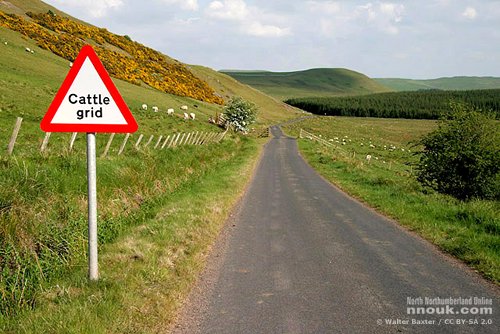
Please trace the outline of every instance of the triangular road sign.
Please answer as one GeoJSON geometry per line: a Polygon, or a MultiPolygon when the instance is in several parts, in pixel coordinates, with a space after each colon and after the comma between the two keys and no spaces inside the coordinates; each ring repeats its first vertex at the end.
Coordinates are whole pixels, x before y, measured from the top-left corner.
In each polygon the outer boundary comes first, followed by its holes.
{"type": "Polygon", "coordinates": [[[80,52],[68,74],[41,122],[41,129],[46,132],[104,132],[131,133],[136,131],[138,126],[133,116],[92,47],[86,44],[80,52]]]}

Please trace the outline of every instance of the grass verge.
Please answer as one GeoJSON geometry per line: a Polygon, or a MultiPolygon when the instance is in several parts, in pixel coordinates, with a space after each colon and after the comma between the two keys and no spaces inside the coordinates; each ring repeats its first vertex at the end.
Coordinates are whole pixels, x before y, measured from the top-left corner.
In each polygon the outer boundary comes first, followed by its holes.
{"type": "MultiPolygon", "coordinates": [[[[497,285],[500,281],[500,203],[493,201],[477,201],[464,202],[422,188],[411,172],[411,156],[405,156],[401,150],[392,152],[380,148],[379,142],[401,147],[417,137],[411,133],[421,133],[426,124],[421,121],[400,120],[390,132],[387,127],[393,120],[384,121],[372,119],[357,120],[350,118],[324,117],[315,119],[308,119],[285,128],[291,135],[297,135],[300,128],[322,135],[324,139],[335,138],[342,138],[344,133],[349,133],[348,138],[353,140],[342,146],[343,151],[328,148],[306,139],[299,141],[299,149],[306,160],[322,175],[348,193],[362,200],[379,211],[395,219],[400,223],[438,246],[443,250],[465,262],[497,285]],[[367,127],[375,147],[358,144],[363,138],[367,144],[367,127]],[[364,157],[367,153],[381,159],[368,163],[364,157]],[[391,159],[391,168],[385,161],[391,159]],[[350,153],[358,151],[357,156],[350,153]],[[401,133],[399,140],[396,133],[401,133]],[[350,154],[340,154],[346,151],[350,154]]],[[[430,122],[427,129],[434,127],[430,122]]]]}
{"type": "MultiPolygon", "coordinates": [[[[256,141],[240,137],[199,153],[197,148],[186,149],[182,152],[177,152],[179,164],[176,168],[193,169],[177,180],[164,174],[162,179],[146,178],[152,182],[140,182],[149,193],[131,192],[130,205],[136,197],[141,202],[132,214],[113,216],[105,206],[112,206],[116,198],[108,198],[101,206],[99,237],[101,242],[100,255],[101,280],[95,284],[88,284],[86,277],[85,221],[81,218],[71,229],[75,233],[64,236],[73,255],[65,257],[66,263],[49,278],[38,280],[39,287],[34,292],[34,309],[23,308],[12,314],[0,317],[0,331],[7,333],[37,333],[41,332],[60,333],[118,333],[159,332],[166,329],[177,309],[203,265],[204,256],[248,180],[260,147],[256,141]],[[67,237],[77,237],[77,242],[68,242],[67,237]],[[205,164],[205,168],[196,168],[197,163],[205,164]]],[[[98,198],[105,199],[106,195],[101,193],[98,198]]],[[[160,165],[160,169],[174,166],[160,165]]],[[[32,258],[30,262],[36,269],[35,262],[32,258]]],[[[109,175],[112,181],[117,175],[109,175]]],[[[130,188],[136,184],[128,182],[130,188]]],[[[146,169],[148,175],[155,175],[146,169]]],[[[141,161],[149,161],[142,156],[141,161]]],[[[115,191],[122,193],[118,187],[115,191]]]]}

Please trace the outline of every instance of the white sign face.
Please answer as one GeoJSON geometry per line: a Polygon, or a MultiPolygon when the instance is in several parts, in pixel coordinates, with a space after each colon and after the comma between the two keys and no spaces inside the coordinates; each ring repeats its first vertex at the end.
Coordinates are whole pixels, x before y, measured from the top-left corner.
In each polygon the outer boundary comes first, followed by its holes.
{"type": "Polygon", "coordinates": [[[95,133],[99,132],[118,133],[132,133],[137,131],[138,125],[129,109],[91,45],[85,45],[76,58],[74,63],[40,124],[41,129],[46,132],[80,132],[95,133]]]}
{"type": "Polygon", "coordinates": [[[51,124],[87,124],[126,125],[127,123],[123,115],[89,58],[86,58],[78,74],[74,80],[52,120],[51,124]]]}

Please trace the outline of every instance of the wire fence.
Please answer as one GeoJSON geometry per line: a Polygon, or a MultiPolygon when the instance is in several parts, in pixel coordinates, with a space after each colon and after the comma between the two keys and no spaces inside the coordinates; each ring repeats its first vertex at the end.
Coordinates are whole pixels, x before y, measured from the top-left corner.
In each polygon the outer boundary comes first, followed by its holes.
{"type": "MultiPolygon", "coordinates": [[[[160,150],[184,146],[198,146],[221,142],[224,138],[228,130],[222,132],[209,131],[179,132],[172,133],[168,135],[145,135],[143,134],[133,135],[129,133],[124,134],[116,154],[121,155],[125,153],[127,147],[132,145],[135,150],[147,149],[160,150]]],[[[8,156],[14,155],[23,120],[23,118],[18,117],[14,126],[6,152],[8,156]]],[[[107,157],[111,152],[112,145],[116,137],[115,133],[110,133],[100,157],[107,157]]],[[[52,133],[46,132],[42,142],[37,150],[42,154],[48,153],[49,144],[52,133]]],[[[66,152],[73,152],[78,135],[75,131],[71,136],[63,149],[66,152]]],[[[56,145],[61,145],[61,141],[58,141],[56,145]]]]}

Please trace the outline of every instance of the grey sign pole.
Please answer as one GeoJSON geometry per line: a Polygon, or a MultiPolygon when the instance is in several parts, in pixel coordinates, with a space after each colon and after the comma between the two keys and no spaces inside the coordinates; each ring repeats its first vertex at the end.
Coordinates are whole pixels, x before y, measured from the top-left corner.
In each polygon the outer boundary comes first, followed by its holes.
{"type": "Polygon", "coordinates": [[[97,238],[97,204],[96,181],[96,137],[95,133],[87,133],[87,164],[88,186],[88,245],[89,267],[89,278],[92,282],[98,280],[99,273],[98,272],[98,261],[97,238]]]}

